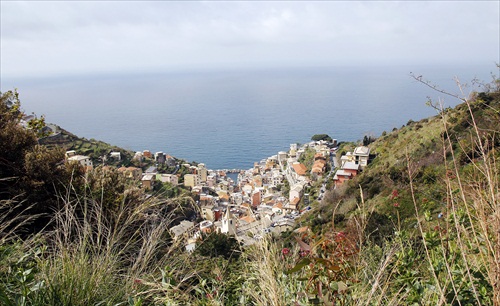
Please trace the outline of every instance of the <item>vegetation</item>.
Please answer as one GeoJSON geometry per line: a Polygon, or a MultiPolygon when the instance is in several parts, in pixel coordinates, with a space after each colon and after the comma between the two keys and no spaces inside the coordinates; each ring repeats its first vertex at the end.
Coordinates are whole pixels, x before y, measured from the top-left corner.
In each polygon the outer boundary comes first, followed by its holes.
{"type": "MultiPolygon", "coordinates": [[[[85,175],[79,168],[64,165],[62,149],[40,145],[35,131],[19,126],[20,106],[17,92],[8,92],[1,95],[0,116],[0,305],[116,305],[380,305],[500,305],[500,214],[499,161],[500,81],[495,81],[463,99],[463,103],[454,108],[441,109],[438,103],[428,102],[439,111],[437,116],[409,124],[370,141],[369,146],[376,157],[361,174],[339,188],[327,191],[324,200],[298,221],[309,229],[298,234],[289,232],[281,237],[268,237],[249,247],[241,247],[233,238],[215,233],[203,237],[196,252],[188,254],[181,243],[171,238],[168,229],[184,218],[196,215],[194,200],[186,193],[167,184],[156,187],[151,197],[113,171],[100,167],[85,175]]],[[[356,144],[342,143],[338,152],[351,150],[356,144]]]]}
{"type": "Polygon", "coordinates": [[[311,137],[311,140],[316,141],[320,141],[322,140],[328,142],[332,142],[333,140],[329,135],[325,134],[316,134],[311,137]]]}

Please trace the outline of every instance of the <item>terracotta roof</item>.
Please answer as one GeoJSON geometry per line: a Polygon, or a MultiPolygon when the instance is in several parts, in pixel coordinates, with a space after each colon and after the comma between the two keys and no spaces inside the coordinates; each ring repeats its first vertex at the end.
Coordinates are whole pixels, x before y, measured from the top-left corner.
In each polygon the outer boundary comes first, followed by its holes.
{"type": "Polygon", "coordinates": [[[251,224],[249,223],[255,222],[255,218],[254,218],[251,216],[246,216],[239,219],[244,221],[246,221],[244,222],[251,224]]]}
{"type": "Polygon", "coordinates": [[[283,203],[281,202],[279,202],[272,207],[275,208],[282,209],[283,207],[283,203]]]}
{"type": "Polygon", "coordinates": [[[321,153],[317,153],[314,155],[314,159],[317,160],[317,159],[324,160],[325,158],[325,156],[321,153]]]}
{"type": "Polygon", "coordinates": [[[293,166],[294,169],[297,174],[302,176],[305,175],[307,170],[306,166],[300,163],[294,163],[293,166]]]}
{"type": "Polygon", "coordinates": [[[312,167],[312,168],[311,172],[316,173],[322,173],[324,168],[326,165],[326,161],[321,159],[319,159],[315,161],[312,167]]]}
{"type": "Polygon", "coordinates": [[[293,205],[297,205],[300,201],[300,198],[296,197],[295,197],[289,202],[293,205]]]}
{"type": "Polygon", "coordinates": [[[316,167],[314,165],[311,171],[313,173],[323,173],[323,168],[321,167],[316,167]]]}

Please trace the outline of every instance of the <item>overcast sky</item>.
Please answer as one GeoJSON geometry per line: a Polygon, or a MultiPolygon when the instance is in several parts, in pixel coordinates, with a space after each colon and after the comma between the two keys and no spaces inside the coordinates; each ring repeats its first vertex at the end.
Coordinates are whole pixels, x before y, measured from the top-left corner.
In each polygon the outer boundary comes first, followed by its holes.
{"type": "Polygon", "coordinates": [[[1,53],[0,70],[2,78],[96,73],[161,71],[198,68],[280,66],[346,65],[388,63],[492,63],[499,62],[500,44],[500,1],[478,1],[350,2],[333,1],[329,2],[180,2],[158,1],[147,2],[117,1],[104,2],[90,1],[27,1],[1,1],[1,53]]]}

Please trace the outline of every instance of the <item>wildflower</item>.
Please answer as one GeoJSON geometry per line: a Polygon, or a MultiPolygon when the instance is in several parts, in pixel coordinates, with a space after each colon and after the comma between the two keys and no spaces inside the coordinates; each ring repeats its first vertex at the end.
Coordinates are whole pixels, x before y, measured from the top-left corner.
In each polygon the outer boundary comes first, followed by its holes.
{"type": "Polygon", "coordinates": [[[392,205],[397,208],[401,206],[400,205],[398,202],[396,202],[392,205]]]}
{"type": "Polygon", "coordinates": [[[391,199],[395,199],[399,197],[399,194],[397,190],[393,190],[391,195],[391,199]]]}
{"type": "Polygon", "coordinates": [[[338,243],[346,239],[346,234],[343,232],[338,232],[336,235],[334,240],[338,243]]]}
{"type": "Polygon", "coordinates": [[[290,252],[291,251],[287,248],[283,248],[282,250],[282,254],[285,255],[289,254],[290,252]]]}
{"type": "Polygon", "coordinates": [[[137,284],[141,284],[142,282],[142,280],[138,279],[134,279],[134,283],[137,284]]]}

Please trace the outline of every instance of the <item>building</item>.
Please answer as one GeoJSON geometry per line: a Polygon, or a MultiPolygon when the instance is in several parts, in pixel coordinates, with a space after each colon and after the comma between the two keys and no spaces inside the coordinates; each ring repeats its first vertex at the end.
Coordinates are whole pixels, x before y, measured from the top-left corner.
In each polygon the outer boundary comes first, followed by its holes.
{"type": "Polygon", "coordinates": [[[92,169],[93,165],[92,161],[91,161],[90,157],[81,155],[73,155],[67,159],[69,163],[70,162],[79,163],[80,165],[86,169],[92,169]]]}
{"type": "Polygon", "coordinates": [[[215,215],[213,209],[214,207],[211,205],[206,205],[201,207],[201,217],[206,220],[212,221],[216,221],[215,215]]]}
{"type": "Polygon", "coordinates": [[[208,233],[212,232],[213,227],[213,223],[211,221],[205,220],[206,221],[202,221],[199,226],[201,232],[204,233],[208,233]]]}
{"type": "Polygon", "coordinates": [[[369,159],[370,152],[370,148],[365,146],[359,146],[361,147],[356,147],[353,153],[355,163],[360,165],[360,168],[363,169],[367,166],[369,159]]]}
{"type": "Polygon", "coordinates": [[[343,169],[345,173],[351,174],[351,177],[355,177],[360,169],[360,164],[357,164],[353,162],[346,162],[343,166],[342,170],[343,169]]]}
{"type": "Polygon", "coordinates": [[[200,183],[199,178],[197,174],[185,174],[184,177],[184,186],[193,188],[194,187],[200,185],[200,183]]]}
{"type": "Polygon", "coordinates": [[[235,219],[232,213],[231,213],[229,205],[228,205],[226,210],[226,214],[224,216],[222,220],[221,233],[225,233],[229,235],[236,235],[236,228],[235,219]]]}
{"type": "Polygon", "coordinates": [[[307,173],[307,167],[304,165],[298,162],[294,162],[292,165],[293,168],[295,172],[298,176],[305,176],[307,173]]]}
{"type": "Polygon", "coordinates": [[[174,186],[178,186],[178,179],[177,175],[171,174],[156,174],[156,179],[164,183],[169,183],[174,186]]]}
{"type": "Polygon", "coordinates": [[[216,179],[216,175],[208,175],[207,178],[207,182],[206,182],[208,187],[214,188],[217,182],[216,179]]]}
{"type": "Polygon", "coordinates": [[[334,176],[333,180],[336,186],[338,186],[342,185],[345,181],[350,179],[352,178],[352,174],[342,169],[338,169],[340,170],[337,170],[334,176]]]}
{"type": "Polygon", "coordinates": [[[121,153],[119,152],[110,152],[109,156],[111,160],[112,159],[119,161],[121,160],[121,153]]]}
{"type": "Polygon", "coordinates": [[[142,170],[140,168],[134,167],[121,167],[117,169],[117,170],[123,174],[126,178],[138,180],[141,179],[142,174],[142,170]]]}
{"type": "Polygon", "coordinates": [[[278,155],[277,157],[278,161],[280,164],[281,166],[285,161],[286,163],[287,157],[288,159],[288,154],[286,152],[282,151],[281,151],[277,153],[279,154],[278,155]]]}
{"type": "Polygon", "coordinates": [[[155,161],[162,164],[165,163],[166,160],[165,155],[163,152],[159,151],[160,152],[156,152],[154,156],[155,161]]]}
{"type": "Polygon", "coordinates": [[[149,158],[151,158],[149,159],[153,158],[153,157],[152,153],[148,150],[143,150],[142,155],[144,156],[142,157],[149,158]]]}
{"type": "Polygon", "coordinates": [[[314,175],[312,176],[318,178],[323,175],[326,169],[326,165],[327,165],[326,159],[322,153],[316,153],[314,159],[314,161],[311,172],[314,175]]]}
{"type": "Polygon", "coordinates": [[[291,202],[296,198],[300,199],[302,197],[303,191],[304,186],[302,184],[298,183],[297,183],[290,188],[289,195],[290,202],[291,202]]]}
{"type": "Polygon", "coordinates": [[[67,158],[77,155],[76,152],[77,151],[71,150],[70,151],[66,151],[65,155],[66,157],[67,158]]]}
{"type": "Polygon", "coordinates": [[[199,176],[200,183],[201,182],[206,183],[207,181],[208,170],[207,169],[205,165],[206,164],[200,163],[197,168],[197,173],[199,176]]]}
{"type": "Polygon", "coordinates": [[[171,233],[174,240],[176,240],[180,238],[189,234],[189,232],[193,230],[196,224],[190,221],[184,220],[182,221],[181,221],[179,225],[170,228],[170,233],[171,233]]]}
{"type": "Polygon", "coordinates": [[[151,166],[147,168],[145,172],[145,173],[150,174],[156,174],[157,172],[157,167],[153,166],[151,166]]]}
{"type": "Polygon", "coordinates": [[[261,203],[262,198],[262,194],[260,190],[256,189],[258,190],[253,191],[251,197],[252,206],[255,207],[259,206],[261,203]]]}
{"type": "Polygon", "coordinates": [[[133,158],[133,160],[138,160],[136,161],[142,162],[143,160],[143,153],[141,152],[136,152],[133,158]]]}
{"type": "Polygon", "coordinates": [[[271,183],[272,185],[277,186],[282,185],[283,183],[284,178],[282,173],[277,169],[274,169],[272,172],[271,183]]]}
{"type": "Polygon", "coordinates": [[[144,187],[146,190],[150,190],[153,188],[155,180],[155,175],[153,174],[146,174],[142,177],[141,181],[143,189],[144,187]]]}

